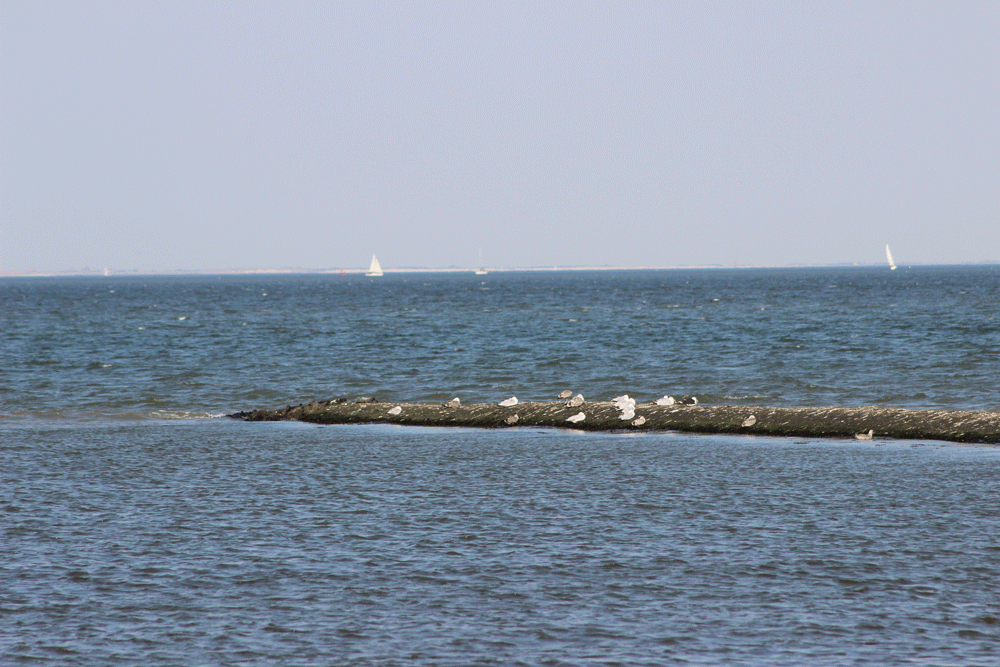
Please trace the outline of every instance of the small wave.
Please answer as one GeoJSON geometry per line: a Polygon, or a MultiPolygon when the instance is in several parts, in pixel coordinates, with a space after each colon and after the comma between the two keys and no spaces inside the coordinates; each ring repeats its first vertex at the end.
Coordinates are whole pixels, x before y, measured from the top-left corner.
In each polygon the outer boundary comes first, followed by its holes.
{"type": "Polygon", "coordinates": [[[133,411],[117,412],[57,409],[47,410],[22,410],[10,412],[0,412],[0,421],[45,421],[62,422],[66,421],[85,422],[111,421],[116,422],[191,420],[213,419],[225,417],[227,413],[175,410],[154,410],[137,412],[133,411]]]}
{"type": "Polygon", "coordinates": [[[772,401],[776,400],[778,396],[774,394],[748,394],[744,395],[722,395],[718,397],[723,401],[740,402],[749,402],[772,401]]]}
{"type": "Polygon", "coordinates": [[[148,418],[163,420],[182,420],[205,419],[211,419],[225,417],[227,413],[212,413],[181,411],[175,411],[157,410],[148,414],[148,418]]]}
{"type": "Polygon", "coordinates": [[[87,364],[87,367],[89,370],[106,369],[114,367],[114,364],[110,362],[105,362],[95,361],[87,364]]]}

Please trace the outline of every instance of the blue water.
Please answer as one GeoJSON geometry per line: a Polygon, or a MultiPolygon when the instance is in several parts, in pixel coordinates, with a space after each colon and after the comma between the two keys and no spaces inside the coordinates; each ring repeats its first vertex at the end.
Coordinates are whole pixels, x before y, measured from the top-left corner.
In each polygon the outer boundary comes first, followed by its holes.
{"type": "Polygon", "coordinates": [[[372,396],[385,401],[549,400],[566,387],[595,400],[626,393],[645,401],[667,393],[698,395],[700,402],[772,405],[861,405],[1000,410],[1000,268],[925,268],[890,271],[870,268],[388,275],[380,279],[338,275],[2,279],[0,287],[0,664],[106,665],[527,664],[997,664],[1000,645],[1000,511],[996,507],[1000,449],[914,441],[876,442],[510,429],[495,431],[235,422],[217,415],[336,397],[372,396]]]}

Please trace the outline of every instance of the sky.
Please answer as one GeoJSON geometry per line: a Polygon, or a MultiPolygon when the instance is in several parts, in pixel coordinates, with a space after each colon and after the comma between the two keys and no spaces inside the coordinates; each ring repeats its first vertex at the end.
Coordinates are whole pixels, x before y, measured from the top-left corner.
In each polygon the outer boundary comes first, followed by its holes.
{"type": "Polygon", "coordinates": [[[0,273],[98,268],[146,272],[246,269],[333,269],[365,267],[374,252],[384,267],[477,267],[487,267],[816,265],[884,262],[888,242],[898,265],[1000,262],[1000,2],[598,2],[436,1],[360,2],[163,1],[105,2],[3,0],[0,4],[0,273]]]}

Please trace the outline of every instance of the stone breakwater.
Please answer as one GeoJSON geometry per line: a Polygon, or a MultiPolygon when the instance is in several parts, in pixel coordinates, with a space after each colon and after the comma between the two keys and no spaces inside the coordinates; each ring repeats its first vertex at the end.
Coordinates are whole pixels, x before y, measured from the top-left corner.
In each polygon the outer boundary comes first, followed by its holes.
{"type": "Polygon", "coordinates": [[[657,405],[653,403],[636,403],[633,417],[625,421],[615,402],[587,402],[578,407],[569,407],[563,402],[522,402],[510,407],[488,404],[461,405],[386,403],[363,399],[353,402],[338,399],[273,410],[256,410],[228,416],[247,421],[299,421],[320,424],[382,423],[417,426],[504,428],[528,426],[566,428],[590,431],[634,431],[665,430],[710,434],[747,434],[751,435],[875,439],[908,439],[979,443],[1000,443],[1000,412],[921,410],[876,407],[774,408],[751,406],[657,405]],[[583,421],[568,421],[583,412],[583,421]]]}

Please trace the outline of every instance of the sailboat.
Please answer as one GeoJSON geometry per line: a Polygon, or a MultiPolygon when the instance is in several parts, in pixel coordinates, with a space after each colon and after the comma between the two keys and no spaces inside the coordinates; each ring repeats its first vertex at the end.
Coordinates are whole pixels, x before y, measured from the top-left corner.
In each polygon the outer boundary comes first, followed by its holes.
{"type": "Polygon", "coordinates": [[[383,272],[377,257],[373,254],[369,268],[365,275],[367,276],[374,277],[383,276],[383,272]]]}
{"type": "Polygon", "coordinates": [[[889,265],[891,270],[896,270],[897,267],[894,261],[888,244],[886,244],[886,254],[889,265]]]}
{"type": "Polygon", "coordinates": [[[484,275],[488,273],[487,269],[483,266],[482,257],[482,251],[480,247],[479,252],[479,268],[475,270],[475,275],[484,275]]]}

